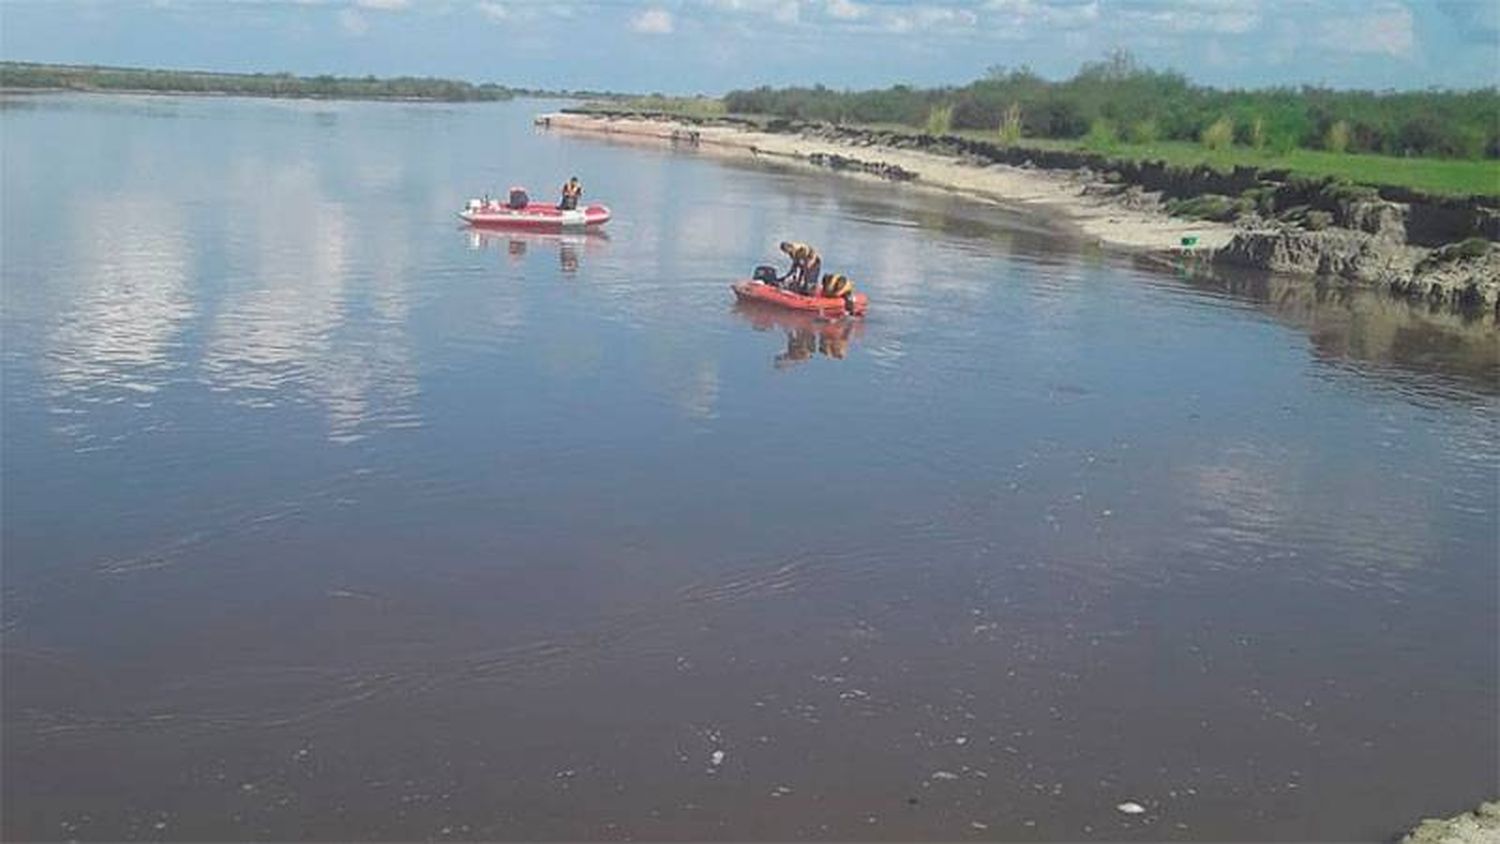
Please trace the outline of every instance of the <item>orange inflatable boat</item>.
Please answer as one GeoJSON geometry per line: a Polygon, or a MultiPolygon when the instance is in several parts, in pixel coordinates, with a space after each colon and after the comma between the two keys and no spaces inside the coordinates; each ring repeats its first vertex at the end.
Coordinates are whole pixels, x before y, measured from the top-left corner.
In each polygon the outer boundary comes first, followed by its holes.
{"type": "MultiPolygon", "coordinates": [[[[841,298],[802,295],[785,290],[777,286],[754,280],[746,280],[733,283],[732,288],[739,301],[763,303],[799,311],[812,312],[832,317],[845,313],[845,301],[841,298]]],[[[854,293],[854,315],[863,315],[867,308],[867,296],[863,293],[854,293]]]]}

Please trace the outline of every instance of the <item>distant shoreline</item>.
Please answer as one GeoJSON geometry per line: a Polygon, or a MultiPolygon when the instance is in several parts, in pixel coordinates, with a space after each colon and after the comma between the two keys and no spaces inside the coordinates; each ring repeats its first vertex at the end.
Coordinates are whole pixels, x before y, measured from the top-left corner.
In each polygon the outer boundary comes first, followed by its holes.
{"type": "Polygon", "coordinates": [[[0,96],[71,95],[131,96],[259,99],[264,100],[299,100],[337,102],[371,102],[453,104],[482,104],[508,102],[512,99],[568,99],[568,97],[542,94],[515,94],[511,99],[448,99],[414,96],[353,96],[302,94],[264,94],[241,92],[141,89],[85,89],[62,87],[0,87],[0,96]]]}
{"type": "Polygon", "coordinates": [[[403,100],[461,102],[511,100],[522,91],[490,82],[477,84],[462,80],[407,76],[379,78],[372,75],[355,77],[330,75],[300,76],[289,73],[248,73],[56,64],[8,61],[0,62],[0,90],[30,90],[241,96],[276,98],[403,100]]]}

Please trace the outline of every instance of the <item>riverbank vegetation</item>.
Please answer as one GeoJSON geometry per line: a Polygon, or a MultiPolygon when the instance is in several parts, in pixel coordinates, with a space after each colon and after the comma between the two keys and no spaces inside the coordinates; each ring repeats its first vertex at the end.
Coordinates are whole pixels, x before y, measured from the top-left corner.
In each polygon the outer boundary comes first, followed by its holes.
{"type": "Polygon", "coordinates": [[[479,84],[447,79],[407,77],[396,78],[319,76],[301,77],[284,73],[250,74],[5,62],[0,64],[0,88],[87,91],[130,91],[160,93],[212,94],[265,97],[348,99],[391,99],[449,101],[486,101],[510,99],[515,94],[511,89],[492,83],[479,84]]]}
{"type": "Polygon", "coordinates": [[[834,91],[823,87],[738,90],[723,97],[726,112],[964,136],[1009,145],[1056,149],[1086,149],[1134,160],[1163,160],[1173,165],[1256,166],[1380,185],[1396,185],[1449,194],[1500,195],[1500,90],[1390,92],[1344,91],[1309,87],[1254,90],[1221,90],[1193,84],[1180,73],[1142,67],[1127,53],[1117,52],[1103,61],[1087,64],[1071,79],[1050,82],[1027,69],[992,69],[985,78],[961,87],[923,89],[904,86],[868,91],[834,91]]]}

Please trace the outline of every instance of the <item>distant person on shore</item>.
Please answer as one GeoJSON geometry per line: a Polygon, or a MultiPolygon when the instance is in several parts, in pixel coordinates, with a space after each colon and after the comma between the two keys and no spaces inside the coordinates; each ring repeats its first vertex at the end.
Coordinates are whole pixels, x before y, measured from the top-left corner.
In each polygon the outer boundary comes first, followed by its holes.
{"type": "Polygon", "coordinates": [[[821,257],[813,247],[803,242],[780,242],[780,250],[788,256],[792,262],[790,269],[779,281],[790,291],[809,296],[817,295],[821,273],[821,257]]]}
{"type": "Polygon", "coordinates": [[[576,210],[583,191],[578,178],[574,175],[561,188],[561,201],[557,207],[561,210],[576,210]]]}

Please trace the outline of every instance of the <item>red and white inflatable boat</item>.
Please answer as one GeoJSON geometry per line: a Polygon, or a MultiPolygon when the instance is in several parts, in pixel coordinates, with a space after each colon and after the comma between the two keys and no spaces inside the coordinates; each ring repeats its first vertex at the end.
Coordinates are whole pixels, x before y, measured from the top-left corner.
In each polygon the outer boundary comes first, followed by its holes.
{"type": "Polygon", "coordinates": [[[602,225],[610,219],[611,213],[608,207],[598,204],[592,204],[577,209],[563,210],[550,203],[532,202],[507,202],[495,199],[470,199],[458,216],[470,225],[490,227],[547,231],[583,229],[602,225]]]}

